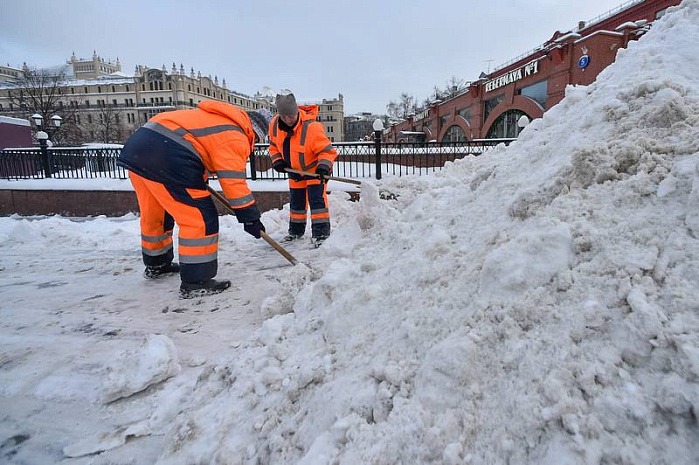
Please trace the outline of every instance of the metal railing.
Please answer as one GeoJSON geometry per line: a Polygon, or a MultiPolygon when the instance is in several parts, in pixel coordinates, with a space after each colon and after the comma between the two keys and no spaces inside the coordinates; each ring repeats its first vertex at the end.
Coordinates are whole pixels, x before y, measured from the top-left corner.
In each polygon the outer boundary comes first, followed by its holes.
{"type": "MultiPolygon", "coordinates": [[[[338,156],[333,166],[333,175],[357,179],[375,177],[379,180],[382,175],[398,176],[411,175],[424,175],[441,170],[446,163],[471,155],[478,156],[502,143],[509,144],[513,139],[480,140],[456,142],[392,143],[376,142],[334,143],[338,156]]],[[[117,163],[121,148],[35,148],[0,150],[0,179],[40,179],[44,178],[75,179],[108,178],[115,179],[128,179],[128,171],[117,163]]],[[[288,176],[274,170],[269,155],[269,144],[257,144],[247,166],[247,180],[284,180],[288,176]]]]}

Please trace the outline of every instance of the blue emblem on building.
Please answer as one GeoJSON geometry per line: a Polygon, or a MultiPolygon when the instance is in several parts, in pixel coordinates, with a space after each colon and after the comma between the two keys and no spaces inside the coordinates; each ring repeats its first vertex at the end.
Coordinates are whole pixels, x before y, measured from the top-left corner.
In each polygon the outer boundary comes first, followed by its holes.
{"type": "Polygon", "coordinates": [[[583,55],[578,61],[578,66],[580,69],[584,69],[589,65],[590,61],[590,57],[587,55],[583,55]]]}

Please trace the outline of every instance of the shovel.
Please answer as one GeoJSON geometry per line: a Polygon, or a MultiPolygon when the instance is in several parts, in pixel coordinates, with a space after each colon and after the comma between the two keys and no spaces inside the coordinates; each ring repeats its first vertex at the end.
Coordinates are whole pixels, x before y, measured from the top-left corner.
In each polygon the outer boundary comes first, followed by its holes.
{"type": "MultiPolygon", "coordinates": [[[[296,265],[300,262],[295,258],[279,244],[273,239],[264,231],[260,232],[262,238],[271,246],[276,250],[286,259],[293,265],[296,265]]],[[[226,198],[211,187],[207,186],[208,190],[214,198],[216,198],[231,214],[235,214],[235,210],[231,207],[226,198]]]]}
{"type": "MultiPolygon", "coordinates": [[[[325,176],[314,173],[298,170],[290,168],[286,168],[285,171],[301,175],[310,177],[319,178],[324,181],[329,181],[329,180],[351,184],[356,185],[361,187],[361,181],[356,180],[352,179],[332,176],[325,176]]],[[[391,192],[381,189],[379,192],[381,198],[387,200],[396,200],[398,196],[391,192]]]]}

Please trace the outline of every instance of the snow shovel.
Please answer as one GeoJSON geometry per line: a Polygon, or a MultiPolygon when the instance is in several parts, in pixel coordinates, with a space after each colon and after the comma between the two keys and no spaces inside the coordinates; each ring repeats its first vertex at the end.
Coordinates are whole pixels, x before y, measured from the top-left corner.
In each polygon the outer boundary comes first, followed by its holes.
{"type": "MultiPolygon", "coordinates": [[[[279,244],[273,239],[264,231],[260,232],[262,238],[271,246],[276,250],[286,259],[293,265],[297,265],[298,263],[297,259],[295,258],[279,244]]],[[[212,196],[218,200],[231,214],[235,214],[235,210],[231,207],[226,198],[211,187],[207,186],[208,191],[210,192],[212,196]]]]}
{"type": "MultiPolygon", "coordinates": [[[[346,178],[330,176],[323,176],[318,174],[294,169],[286,168],[285,171],[305,176],[319,178],[324,181],[328,181],[331,180],[356,185],[361,187],[362,184],[361,181],[346,178]]],[[[389,191],[384,190],[386,189],[380,189],[379,192],[381,198],[385,200],[396,200],[398,196],[389,191]]]]}
{"type": "Polygon", "coordinates": [[[352,179],[339,177],[329,176],[324,176],[314,173],[299,170],[288,168],[287,167],[285,171],[305,176],[308,176],[318,178],[322,180],[327,181],[331,180],[361,186],[361,181],[354,180],[352,179]]]}

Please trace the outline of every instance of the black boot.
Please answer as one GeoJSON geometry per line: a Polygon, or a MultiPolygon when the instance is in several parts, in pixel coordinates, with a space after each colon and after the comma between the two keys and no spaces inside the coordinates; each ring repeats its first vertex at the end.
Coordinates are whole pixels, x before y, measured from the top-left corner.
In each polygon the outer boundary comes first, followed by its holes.
{"type": "Polygon", "coordinates": [[[221,293],[230,287],[231,283],[229,280],[218,281],[214,279],[210,279],[202,282],[192,283],[182,282],[180,288],[180,298],[184,299],[188,299],[221,293]]]}
{"type": "Polygon", "coordinates": [[[312,242],[315,248],[316,248],[320,247],[323,243],[329,236],[330,235],[326,235],[322,236],[316,236],[312,237],[312,242]]]}
{"type": "Polygon", "coordinates": [[[180,266],[177,262],[164,265],[160,266],[147,266],[144,273],[144,277],[147,279],[155,279],[171,274],[180,272],[180,266]]]}
{"type": "Polygon", "coordinates": [[[304,236],[301,234],[302,235],[292,234],[291,233],[289,234],[283,238],[282,238],[280,242],[285,243],[291,242],[302,238],[304,236]]]}

